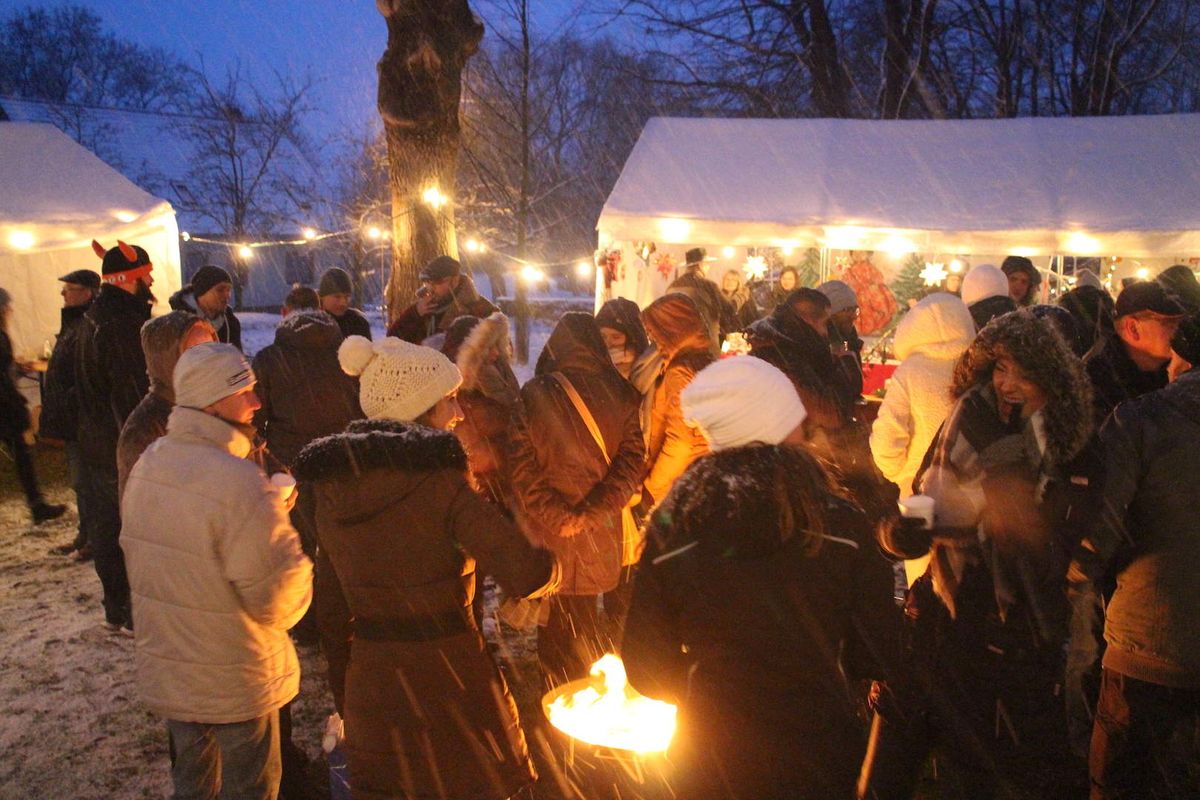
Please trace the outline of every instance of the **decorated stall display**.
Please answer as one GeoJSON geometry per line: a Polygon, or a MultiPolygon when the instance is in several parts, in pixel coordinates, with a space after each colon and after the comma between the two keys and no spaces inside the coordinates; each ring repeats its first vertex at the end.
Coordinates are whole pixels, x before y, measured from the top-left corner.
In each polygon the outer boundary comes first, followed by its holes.
{"type": "Polygon", "coordinates": [[[871,261],[871,253],[863,251],[851,251],[850,264],[836,277],[850,285],[858,299],[859,313],[856,326],[860,335],[868,335],[879,331],[891,321],[898,309],[897,301],[887,286],[883,274],[871,261]]]}

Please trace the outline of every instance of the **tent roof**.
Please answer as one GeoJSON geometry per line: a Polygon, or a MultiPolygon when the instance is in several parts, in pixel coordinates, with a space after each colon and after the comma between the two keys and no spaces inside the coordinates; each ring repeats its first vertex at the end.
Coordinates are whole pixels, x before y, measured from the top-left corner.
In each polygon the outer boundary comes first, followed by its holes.
{"type": "Polygon", "coordinates": [[[708,119],[654,118],[647,123],[600,215],[598,229],[617,240],[754,245],[812,245],[832,248],[954,253],[1003,253],[1089,255],[1107,253],[1142,256],[1200,253],[1200,114],[1162,116],[931,121],[708,119]]]}
{"type": "Polygon", "coordinates": [[[0,126],[0,196],[0,250],[43,251],[73,247],[132,223],[168,218],[174,228],[173,211],[168,203],[144,191],[53,125],[33,123],[3,122],[0,126]]]}

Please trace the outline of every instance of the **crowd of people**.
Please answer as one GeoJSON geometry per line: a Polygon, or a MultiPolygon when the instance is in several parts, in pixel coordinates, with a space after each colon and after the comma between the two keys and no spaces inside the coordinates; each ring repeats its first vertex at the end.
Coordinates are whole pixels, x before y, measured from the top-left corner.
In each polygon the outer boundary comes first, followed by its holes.
{"type": "MultiPolygon", "coordinates": [[[[855,291],[841,280],[806,289],[788,269],[767,292],[752,292],[737,275],[708,280],[703,249],[692,250],[669,292],[642,309],[622,298],[559,318],[525,386],[513,374],[507,322],[455,260],[439,256],[421,271],[422,289],[377,341],[352,301],[351,277],[338,268],[287,294],[273,343],[246,360],[226,271],[205,265],[153,320],[152,265],[144,249],[123,243],[97,250],[102,268],[63,275],[63,323],[46,379],[42,434],[66,442],[80,522],[74,549],[92,557],[102,586],[105,625],[134,638],[140,699],[167,724],[176,797],[301,797],[305,755],[291,743],[290,705],[300,690],[295,641],[321,645],[355,798],[528,798],[536,776],[523,720],[482,632],[481,579],[495,584],[501,621],[537,631],[537,658],[547,689],[584,677],[602,653],[619,652],[635,689],[679,706],[669,791],[677,798],[913,798],[935,762],[939,797],[1200,797],[1200,666],[1198,502],[1185,482],[1200,458],[1200,284],[1184,265],[1110,295],[1086,270],[1054,306],[1037,304],[1041,273],[1024,257],[970,269],[957,292],[931,292],[903,315],[894,337],[898,365],[873,421],[865,401],[855,291]],[[719,358],[722,339],[742,333],[751,354],[719,358]]],[[[11,381],[12,351],[0,335],[4,442],[14,451],[35,523],[64,513],[41,498],[23,435],[30,419],[11,381]]],[[[0,289],[0,322],[11,304],[0,289]]]]}

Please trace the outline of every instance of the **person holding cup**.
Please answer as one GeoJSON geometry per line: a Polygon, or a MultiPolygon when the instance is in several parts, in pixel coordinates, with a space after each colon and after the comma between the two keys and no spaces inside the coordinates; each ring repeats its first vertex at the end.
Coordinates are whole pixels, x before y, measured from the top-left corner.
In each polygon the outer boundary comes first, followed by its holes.
{"type": "Polygon", "coordinates": [[[1063,522],[1055,517],[1056,504],[1044,502],[1048,485],[1063,478],[1066,467],[1091,437],[1090,386],[1080,363],[1057,332],[1027,311],[1016,311],[989,322],[956,365],[951,390],[955,403],[929,451],[913,485],[933,502],[933,525],[928,528],[921,499],[913,498],[902,522],[880,541],[897,558],[931,557],[930,567],[912,587],[907,602],[908,616],[914,620],[908,670],[882,694],[872,732],[873,745],[863,771],[861,797],[910,797],[927,754],[936,749],[945,780],[960,783],[965,797],[990,797],[1001,791],[1032,792],[1035,797],[1071,792],[1086,784],[1086,772],[1069,755],[1061,688],[1069,606],[1066,591],[1066,570],[1071,544],[1063,522]]]}

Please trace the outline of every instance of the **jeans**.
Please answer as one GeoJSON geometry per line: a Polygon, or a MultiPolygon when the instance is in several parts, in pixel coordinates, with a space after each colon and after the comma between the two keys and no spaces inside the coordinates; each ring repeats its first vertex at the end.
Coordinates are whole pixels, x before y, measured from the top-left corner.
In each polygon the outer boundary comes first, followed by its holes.
{"type": "Polygon", "coordinates": [[[172,774],[176,800],[275,800],[278,794],[281,771],[279,715],[276,710],[263,716],[238,723],[213,724],[168,720],[167,725],[175,753],[172,774]]]}
{"type": "Polygon", "coordinates": [[[121,525],[118,491],[118,477],[114,459],[111,465],[99,465],[94,462],[87,464],[84,471],[87,479],[87,503],[91,524],[88,534],[96,571],[103,588],[103,603],[107,622],[120,626],[129,620],[131,611],[130,590],[123,555],[119,545],[121,525]]]}
{"type": "Polygon", "coordinates": [[[1104,610],[1100,594],[1090,582],[1072,589],[1071,595],[1071,617],[1064,686],[1071,749],[1074,754],[1083,758],[1087,757],[1100,681],[1100,664],[1104,647],[1103,631],[1104,621],[1104,610]]]}
{"type": "Polygon", "coordinates": [[[1092,739],[1089,763],[1092,799],[1099,800],[1122,798],[1200,798],[1200,689],[1173,688],[1138,680],[1104,668],[1092,739]]]}

